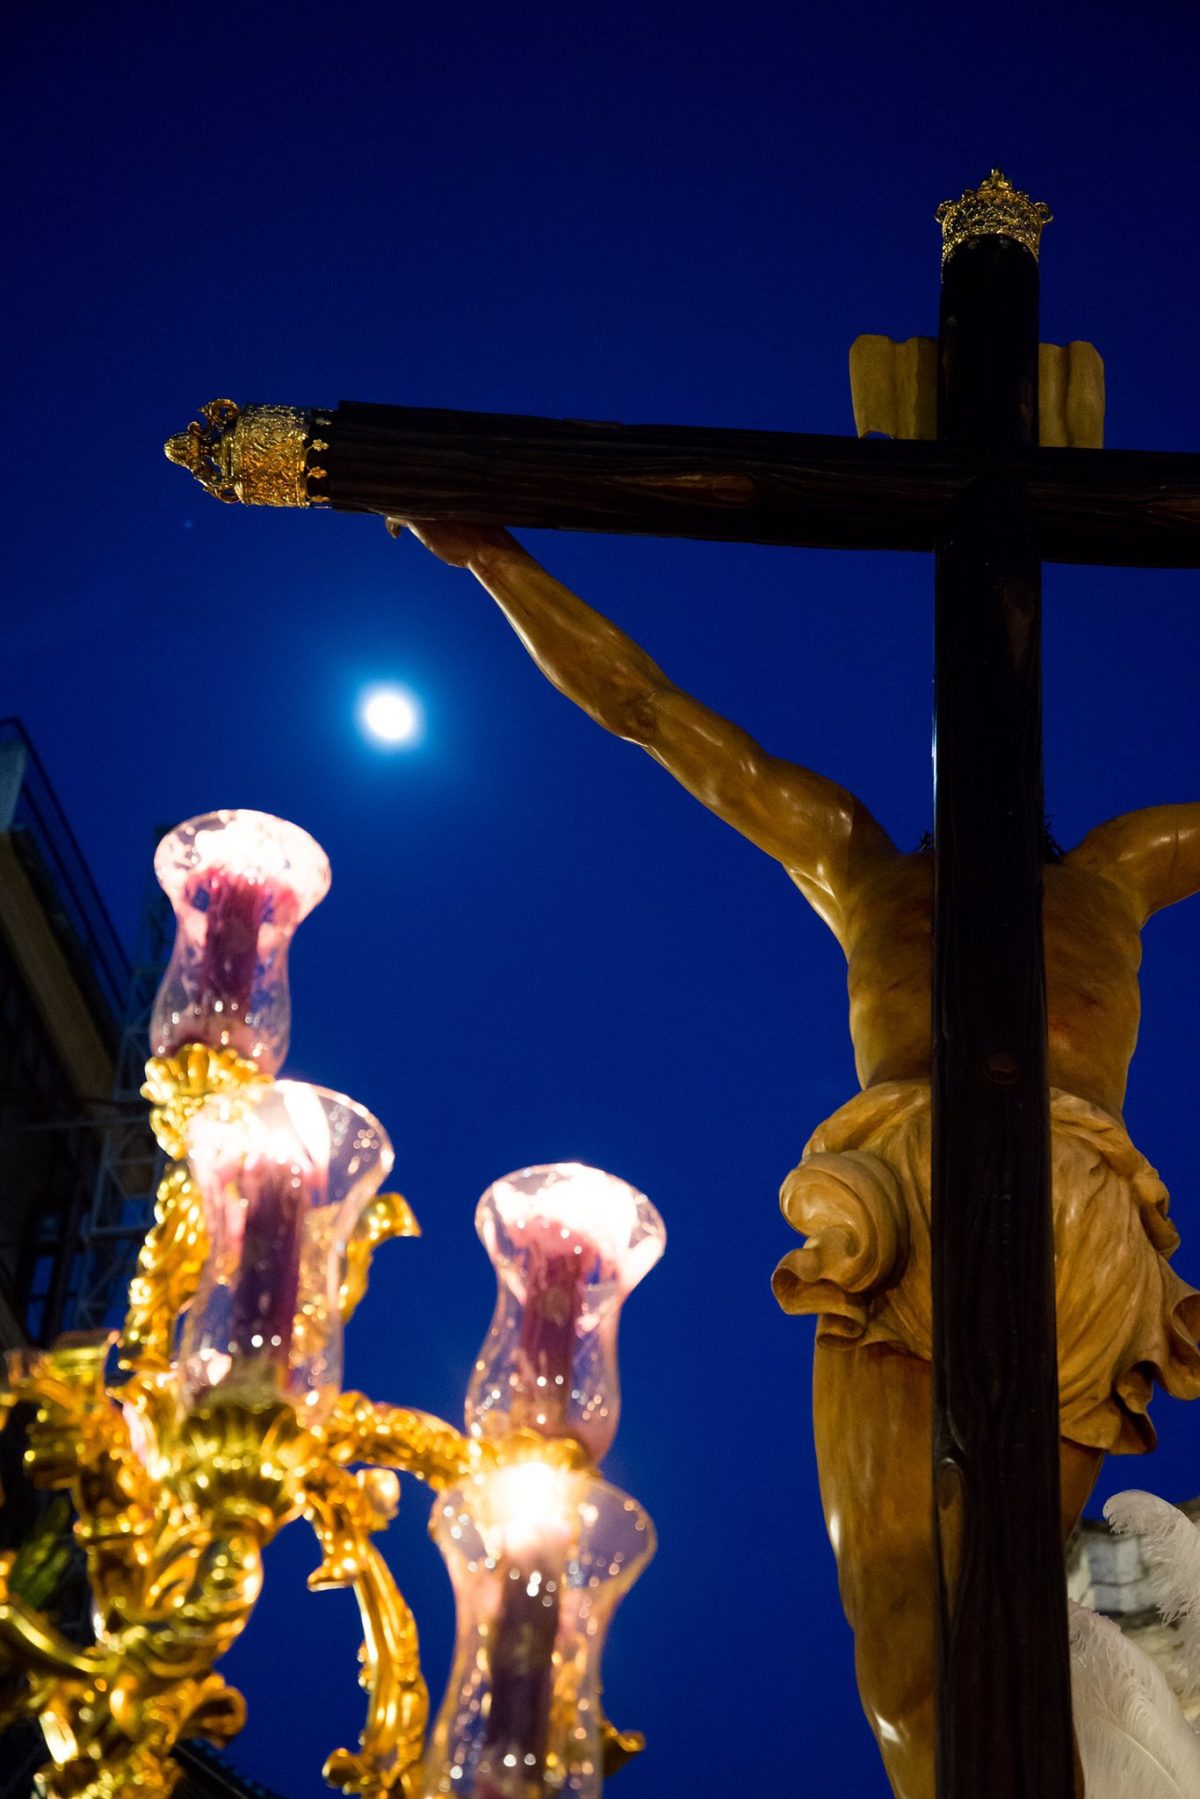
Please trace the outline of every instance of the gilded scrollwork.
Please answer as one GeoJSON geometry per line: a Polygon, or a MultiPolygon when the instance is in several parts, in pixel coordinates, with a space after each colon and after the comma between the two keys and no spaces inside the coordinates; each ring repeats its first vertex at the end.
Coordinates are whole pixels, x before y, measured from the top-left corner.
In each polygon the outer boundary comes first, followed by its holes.
{"type": "Polygon", "coordinates": [[[324,1429],[331,1458],[338,1464],[364,1463],[412,1473],[437,1492],[452,1486],[472,1468],[478,1448],[456,1428],[433,1415],[416,1410],[377,1403],[359,1392],[341,1394],[324,1429]]]}
{"type": "Polygon", "coordinates": [[[156,1380],[145,1376],[137,1405],[117,1405],[105,1382],[111,1336],[67,1337],[45,1352],[15,1352],[9,1357],[3,1410],[22,1403],[33,1408],[26,1462],[35,1485],[68,1491],[79,1516],[74,1532],[85,1552],[96,1633],[95,1645],[81,1649],[11,1586],[12,1557],[0,1568],[0,1671],[6,1676],[5,1719],[38,1718],[52,1759],[40,1777],[47,1799],[120,1799],[129,1794],[166,1799],[179,1774],[168,1752],[180,1737],[199,1733],[223,1742],[239,1728],[244,1712],[240,1699],[211,1670],[213,1662],[243,1626],[258,1590],[252,1585],[232,1594],[211,1577],[220,1552],[206,1523],[191,1514],[175,1481],[154,1479],[148,1466],[146,1424],[158,1412],[160,1431],[167,1413],[154,1403],[156,1380]]]}
{"type": "Polygon", "coordinates": [[[305,1484],[305,1510],[322,1551],[322,1561],[307,1582],[313,1591],[350,1586],[358,1603],[363,1629],[361,1682],[368,1692],[368,1713],[358,1750],[336,1749],[323,1767],[326,1781],[346,1792],[374,1799],[399,1787],[406,1799],[417,1799],[429,1702],[420,1664],[416,1623],[380,1552],[369,1540],[371,1534],[386,1527],[394,1515],[400,1492],[395,1474],[384,1468],[365,1468],[352,1473],[325,1460],[305,1484]]]}
{"type": "Polygon", "coordinates": [[[408,1202],[397,1192],[380,1193],[366,1209],[347,1247],[346,1269],[339,1295],[339,1308],[343,1324],[349,1320],[366,1291],[372,1257],[377,1247],[387,1240],[420,1235],[420,1226],[408,1202]]]}
{"type": "Polygon", "coordinates": [[[122,1337],[121,1360],[130,1371],[164,1371],[170,1367],[174,1323],[193,1298],[208,1246],[202,1202],[183,1159],[187,1124],[205,1100],[215,1093],[233,1093],[264,1081],[256,1065],[232,1050],[191,1043],[173,1055],[149,1059],[141,1094],[151,1103],[150,1124],[160,1147],[171,1159],[158,1186],[153,1224],[143,1243],[129,1291],[129,1304],[122,1337]]]}
{"type": "Polygon", "coordinates": [[[121,1359],[128,1368],[166,1371],[170,1366],[174,1320],[195,1294],[208,1243],[201,1199],[184,1162],[169,1164],[157,1188],[154,1221],[140,1249],[135,1273],[129,1288],[127,1313],[122,1338],[121,1359]]]}

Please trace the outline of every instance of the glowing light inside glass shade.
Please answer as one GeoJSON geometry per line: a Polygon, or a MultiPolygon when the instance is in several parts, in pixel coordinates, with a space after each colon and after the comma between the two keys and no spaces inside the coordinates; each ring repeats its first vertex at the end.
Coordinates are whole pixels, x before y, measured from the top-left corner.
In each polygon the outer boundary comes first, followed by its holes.
{"type": "Polygon", "coordinates": [[[315,1418],[325,1414],[340,1388],[342,1337],[337,1298],[345,1267],[345,1245],[394,1159],[385,1131],[371,1115],[344,1095],[289,1080],[210,1097],[187,1122],[188,1163],[204,1200],[208,1247],[197,1295],[186,1314],[179,1356],[180,1381],[186,1404],[195,1405],[213,1388],[256,1399],[283,1397],[315,1418]]]}
{"type": "Polygon", "coordinates": [[[498,1538],[491,1551],[517,1557],[570,1530],[578,1500],[578,1482],[568,1470],[534,1459],[507,1466],[491,1474],[485,1483],[481,1483],[482,1504],[480,1521],[486,1538],[495,1532],[498,1538]]]}
{"type": "Polygon", "coordinates": [[[428,1796],[461,1793],[464,1799],[601,1799],[600,1660],[611,1612],[655,1551],[653,1525],[635,1502],[588,1471],[569,1472],[535,1459],[483,1472],[446,1497],[434,1512],[430,1531],[447,1565],[455,1591],[457,1618],[455,1655],[447,1688],[430,1740],[424,1791],[428,1796]]]}
{"type": "Polygon", "coordinates": [[[419,735],[422,721],[419,707],[414,697],[401,687],[384,686],[368,690],[361,703],[360,716],[364,729],[377,742],[389,748],[416,741],[419,735]]]}

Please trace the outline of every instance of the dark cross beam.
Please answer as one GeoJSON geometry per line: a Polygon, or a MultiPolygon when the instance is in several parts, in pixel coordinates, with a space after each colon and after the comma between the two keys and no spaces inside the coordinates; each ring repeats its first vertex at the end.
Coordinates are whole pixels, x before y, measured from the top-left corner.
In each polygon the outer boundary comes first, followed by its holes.
{"type": "Polygon", "coordinates": [[[500,525],[935,553],[937,682],[934,1117],[935,1524],[939,1541],[939,1794],[942,1799],[1066,1799],[1075,1791],[1061,1532],[1041,897],[1040,561],[1200,567],[1200,455],[1037,449],[1037,269],[1034,248],[1017,232],[983,228],[950,249],[943,271],[938,443],[892,443],[770,432],[613,424],[350,404],[329,411],[247,410],[220,401],[167,450],[221,497],[500,525]]]}
{"type": "MultiPolygon", "coordinates": [[[[338,509],[522,527],[799,545],[816,548],[935,551],[949,507],[998,453],[960,438],[935,444],[678,426],[641,426],[347,403],[316,419],[329,442],[327,479],[309,480],[310,491],[338,509]]],[[[1041,557],[1047,561],[1118,566],[1200,566],[1200,454],[1026,448],[1013,445],[1003,459],[1030,498],[1041,557]]]]}
{"type": "Polygon", "coordinates": [[[988,236],[960,245],[944,265],[939,343],[938,439],[995,460],[954,496],[939,525],[935,583],[935,847],[932,1099],[933,1485],[938,1567],[937,1790],[942,1799],[1067,1798],[1075,1789],[1059,1468],[1059,1428],[1042,899],[1044,851],[1041,689],[1041,572],[1028,487],[1004,461],[1036,444],[1038,423],[1038,267],[1033,253],[1009,237],[988,236]]]}
{"type": "MultiPolygon", "coordinates": [[[[737,429],[622,424],[345,402],[332,411],[255,407],[240,418],[229,402],[215,402],[205,411],[218,419],[171,439],[166,450],[221,498],[493,525],[853,549],[934,552],[948,508],[997,454],[962,443],[895,442],[737,429]],[[284,424],[260,457],[237,439],[266,415],[284,424]]],[[[1030,497],[1040,555],[1045,561],[1143,567],[1200,567],[1200,454],[1038,448],[1011,452],[1002,459],[1030,497]]]]}

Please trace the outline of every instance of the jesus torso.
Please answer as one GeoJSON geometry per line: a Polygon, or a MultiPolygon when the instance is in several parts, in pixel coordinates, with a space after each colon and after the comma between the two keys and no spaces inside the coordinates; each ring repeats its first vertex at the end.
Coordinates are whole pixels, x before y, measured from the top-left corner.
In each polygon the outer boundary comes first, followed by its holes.
{"type": "MultiPolygon", "coordinates": [[[[1138,973],[1141,951],[1138,921],[1128,897],[1111,882],[1072,865],[1071,856],[1045,867],[1043,912],[1047,997],[1049,1082],[1120,1116],[1139,1020],[1138,973]]],[[[847,956],[850,1026],[859,1078],[864,1087],[899,1079],[929,1079],[931,1063],[931,999],[933,856],[925,851],[888,857],[862,882],[845,908],[842,942],[847,956]]]]}

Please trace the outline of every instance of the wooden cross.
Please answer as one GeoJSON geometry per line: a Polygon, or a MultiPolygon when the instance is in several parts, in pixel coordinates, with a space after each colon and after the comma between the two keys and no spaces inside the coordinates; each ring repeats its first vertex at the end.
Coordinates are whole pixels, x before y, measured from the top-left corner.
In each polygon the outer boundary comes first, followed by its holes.
{"type": "Polygon", "coordinates": [[[1041,561],[1165,567],[1200,567],[1200,455],[1038,448],[1038,232],[1046,213],[995,175],[947,212],[938,351],[938,435],[935,443],[869,441],[771,432],[625,425],[353,404],[309,412],[218,403],[167,451],[221,497],[475,523],[862,549],[933,551],[936,570],[933,1150],[934,1484],[939,1580],[938,1795],[948,1799],[1064,1799],[1075,1791],[1061,1529],[1041,883],[1043,860],[1040,635],[1041,561]]]}

